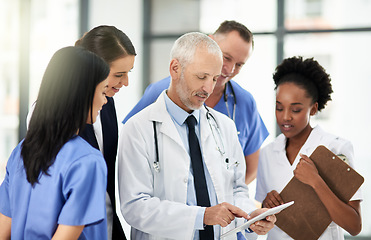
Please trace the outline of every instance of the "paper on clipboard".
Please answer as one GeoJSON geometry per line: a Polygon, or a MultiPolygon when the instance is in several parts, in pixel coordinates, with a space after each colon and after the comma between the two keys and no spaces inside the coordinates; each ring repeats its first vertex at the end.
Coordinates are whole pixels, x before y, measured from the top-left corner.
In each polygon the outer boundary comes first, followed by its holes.
{"type": "Polygon", "coordinates": [[[235,234],[246,229],[250,227],[251,224],[255,223],[255,222],[266,218],[267,216],[275,214],[292,205],[293,203],[294,205],[294,201],[290,201],[281,205],[271,208],[259,215],[249,220],[245,223],[225,233],[221,235],[221,238],[223,238],[233,234],[235,234]]]}

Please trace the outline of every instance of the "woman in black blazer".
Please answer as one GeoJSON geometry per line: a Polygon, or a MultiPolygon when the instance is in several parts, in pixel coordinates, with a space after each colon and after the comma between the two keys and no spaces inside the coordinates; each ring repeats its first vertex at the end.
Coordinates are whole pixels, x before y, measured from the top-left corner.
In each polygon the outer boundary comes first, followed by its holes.
{"type": "Polygon", "coordinates": [[[115,164],[117,151],[118,137],[118,129],[116,112],[113,97],[119,91],[122,86],[128,86],[128,74],[133,67],[136,54],[135,49],[132,43],[125,33],[113,26],[98,26],[86,33],[81,39],[76,42],[75,46],[80,46],[95,53],[106,61],[110,67],[110,72],[108,78],[108,88],[106,92],[107,102],[103,107],[94,125],[87,124],[83,131],[80,131],[79,135],[92,145],[103,153],[107,166],[108,171],[107,180],[107,197],[106,201],[107,211],[108,239],[126,239],[125,235],[116,212],[115,197],[115,164]]]}

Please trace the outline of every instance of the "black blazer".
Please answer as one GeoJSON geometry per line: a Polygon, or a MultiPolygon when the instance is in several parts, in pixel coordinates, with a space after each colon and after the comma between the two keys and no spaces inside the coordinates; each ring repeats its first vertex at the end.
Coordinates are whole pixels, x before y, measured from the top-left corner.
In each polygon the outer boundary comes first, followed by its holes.
{"type": "MultiPolygon", "coordinates": [[[[118,140],[118,132],[117,117],[113,97],[107,97],[107,102],[102,108],[100,112],[103,136],[103,153],[107,166],[108,173],[107,176],[107,191],[109,195],[111,202],[114,214],[113,219],[113,227],[112,238],[113,240],[118,239],[122,240],[126,238],[118,217],[116,213],[115,196],[115,164],[117,152],[118,140]]],[[[99,150],[99,146],[95,135],[93,127],[91,124],[87,124],[83,130],[79,132],[79,135],[95,148],[99,150]]]]}

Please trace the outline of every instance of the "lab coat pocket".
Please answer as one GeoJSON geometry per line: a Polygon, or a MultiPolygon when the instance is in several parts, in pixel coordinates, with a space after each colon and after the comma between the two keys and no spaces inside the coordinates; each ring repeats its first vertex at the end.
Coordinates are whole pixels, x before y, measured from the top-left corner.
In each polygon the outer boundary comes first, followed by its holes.
{"type": "Polygon", "coordinates": [[[232,202],[233,196],[233,192],[234,184],[236,169],[237,165],[232,161],[230,161],[234,159],[229,159],[227,158],[224,163],[223,163],[221,168],[223,177],[223,186],[225,198],[226,198],[225,201],[227,201],[233,204],[233,200],[232,202]]]}

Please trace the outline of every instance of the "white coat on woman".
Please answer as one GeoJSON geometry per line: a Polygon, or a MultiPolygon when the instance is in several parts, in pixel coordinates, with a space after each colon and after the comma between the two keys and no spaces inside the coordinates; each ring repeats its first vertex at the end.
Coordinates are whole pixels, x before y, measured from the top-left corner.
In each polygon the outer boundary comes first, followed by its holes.
{"type": "MultiPolygon", "coordinates": [[[[164,97],[165,90],[154,103],[135,115],[124,125],[120,135],[118,159],[118,182],[121,207],[121,211],[126,221],[132,226],[131,239],[193,239],[196,216],[200,206],[186,206],[187,196],[187,184],[190,168],[190,157],[166,108],[164,97]],[[156,172],[153,165],[156,160],[156,155],[153,122],[156,121],[159,155],[159,162],[160,170],[156,172]]],[[[243,152],[240,146],[235,125],[228,117],[209,108],[210,112],[218,124],[223,140],[225,152],[224,156],[218,151],[216,142],[206,117],[207,109],[201,106],[200,113],[200,144],[204,162],[210,174],[217,197],[218,204],[224,202],[230,203],[249,213],[256,209],[253,202],[248,195],[248,189],[245,183],[245,162],[243,152]]],[[[235,220],[226,227],[221,229],[221,234],[242,223],[243,219],[235,220]]],[[[218,133],[214,130],[217,139],[218,133]]],[[[246,234],[252,236],[257,234],[246,234]]],[[[234,235],[232,239],[237,239],[234,235]]]]}
{"type": "MultiPolygon", "coordinates": [[[[255,197],[258,201],[262,202],[270,191],[275,190],[280,193],[295,174],[293,172],[302,157],[298,154],[292,165],[288,161],[285,148],[287,139],[282,133],[274,141],[262,149],[259,160],[257,179],[256,195],[255,197]]],[[[353,146],[351,142],[347,140],[326,132],[319,126],[315,126],[311,132],[308,138],[300,150],[300,153],[310,156],[319,145],[322,145],[326,147],[335,154],[346,156],[348,164],[354,169],[354,155],[353,146]]],[[[332,222],[318,240],[340,240],[344,239],[344,233],[342,228],[333,222],[332,222]]],[[[276,226],[268,233],[267,240],[288,240],[292,238],[276,226]]],[[[360,188],[350,200],[362,200],[362,194],[360,188]]]]}

